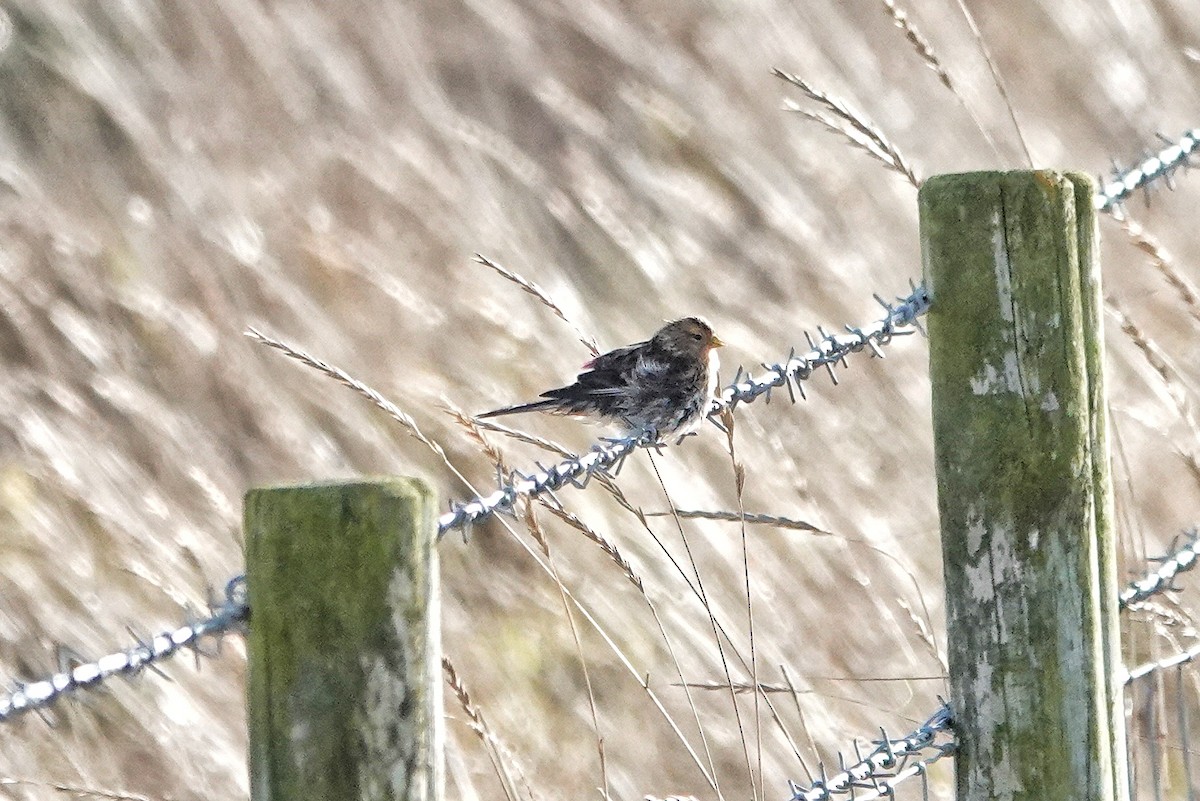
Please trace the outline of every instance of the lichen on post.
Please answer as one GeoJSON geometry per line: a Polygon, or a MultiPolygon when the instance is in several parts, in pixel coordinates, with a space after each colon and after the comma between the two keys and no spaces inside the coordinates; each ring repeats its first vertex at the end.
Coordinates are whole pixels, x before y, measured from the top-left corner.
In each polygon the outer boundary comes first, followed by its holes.
{"type": "Polygon", "coordinates": [[[272,799],[336,801],[355,799],[402,799],[437,801],[441,798],[442,720],[437,564],[434,546],[434,499],[425,484],[413,478],[255,489],[246,496],[247,586],[251,615],[248,638],[251,797],[257,801],[272,799]]]}
{"type": "Polygon", "coordinates": [[[1086,176],[1042,171],[943,175],[927,181],[920,193],[921,231],[926,283],[933,301],[928,318],[936,466],[947,600],[948,636],[959,799],[1120,799],[1126,795],[1120,695],[1110,675],[1116,662],[1114,549],[1110,538],[1111,504],[1104,416],[1098,270],[1092,183],[1086,176]]]}

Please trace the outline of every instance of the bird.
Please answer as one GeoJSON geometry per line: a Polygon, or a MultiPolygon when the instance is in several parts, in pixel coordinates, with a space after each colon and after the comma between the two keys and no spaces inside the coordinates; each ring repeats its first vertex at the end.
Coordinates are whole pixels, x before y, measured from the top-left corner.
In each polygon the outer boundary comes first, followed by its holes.
{"type": "Polygon", "coordinates": [[[647,340],[601,354],[584,364],[574,383],[541,393],[542,400],[505,407],[477,415],[477,419],[535,411],[594,419],[619,425],[629,434],[648,434],[654,439],[676,434],[682,437],[694,432],[705,418],[716,389],[719,361],[716,350],[725,344],[705,321],[697,317],[686,317],[666,324],[647,340]]]}

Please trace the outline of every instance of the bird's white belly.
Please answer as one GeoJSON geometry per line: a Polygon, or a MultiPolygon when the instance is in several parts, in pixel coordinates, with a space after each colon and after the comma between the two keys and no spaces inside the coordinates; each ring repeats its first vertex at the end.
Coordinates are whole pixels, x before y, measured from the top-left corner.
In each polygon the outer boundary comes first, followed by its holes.
{"type": "Polygon", "coordinates": [[[708,360],[708,375],[707,390],[705,399],[706,401],[715,395],[718,385],[719,357],[716,349],[712,348],[708,352],[707,356],[708,360]]]}

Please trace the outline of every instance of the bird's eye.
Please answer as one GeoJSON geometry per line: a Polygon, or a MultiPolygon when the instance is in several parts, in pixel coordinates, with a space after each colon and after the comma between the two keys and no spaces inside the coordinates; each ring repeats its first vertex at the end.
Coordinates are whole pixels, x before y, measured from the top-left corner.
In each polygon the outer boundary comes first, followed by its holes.
{"type": "Polygon", "coordinates": [[[696,332],[692,332],[690,335],[691,338],[696,341],[702,341],[704,337],[700,333],[696,332]]]}

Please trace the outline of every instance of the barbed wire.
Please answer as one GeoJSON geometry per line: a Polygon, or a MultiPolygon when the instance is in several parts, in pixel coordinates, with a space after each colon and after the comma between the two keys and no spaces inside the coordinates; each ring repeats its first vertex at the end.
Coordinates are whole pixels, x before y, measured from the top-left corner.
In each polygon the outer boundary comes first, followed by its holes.
{"type": "MultiPolygon", "coordinates": [[[[818,327],[818,338],[806,334],[810,350],[798,355],[794,348],[783,362],[762,365],[766,372],[758,377],[744,375],[740,366],[733,381],[713,403],[708,413],[710,420],[742,403],[750,403],[765,394],[769,402],[772,389],[785,386],[794,404],[797,392],[805,398],[802,382],[824,366],[836,385],[838,379],[833,367],[852,354],[868,349],[876,356],[883,358],[882,347],[898,336],[910,334],[921,325],[918,318],[928,311],[930,300],[925,287],[912,284],[910,294],[893,305],[876,295],[875,299],[886,311],[885,316],[863,327],[847,326],[845,334],[831,334],[818,327]]],[[[585,454],[567,459],[551,467],[537,466],[537,471],[527,475],[514,471],[508,483],[492,494],[452,505],[451,511],[438,518],[438,538],[457,528],[466,532],[469,527],[498,512],[511,512],[517,499],[554,491],[569,485],[584,488],[592,476],[618,470],[626,457],[639,447],[657,447],[659,443],[654,432],[648,431],[621,438],[603,440],[585,454]]]]}
{"type": "MultiPolygon", "coordinates": [[[[248,620],[250,612],[245,593],[244,573],[227,582],[224,602],[207,618],[156,636],[148,641],[32,683],[21,684],[16,690],[0,698],[0,723],[29,710],[44,708],[77,689],[98,685],[114,675],[134,675],[185,648],[194,648],[202,637],[226,632],[248,620]]],[[[749,403],[785,384],[794,403],[793,383],[804,397],[800,383],[824,366],[837,383],[832,367],[852,354],[869,348],[875,356],[883,357],[882,349],[893,337],[913,333],[907,328],[919,328],[918,318],[929,309],[929,299],[924,287],[912,285],[910,295],[893,304],[875,296],[887,315],[861,328],[847,327],[847,334],[829,334],[819,327],[820,339],[808,338],[812,349],[798,356],[793,350],[784,362],[763,365],[768,372],[758,378],[743,377],[740,367],[734,382],[715,399],[709,411],[710,418],[741,403],[749,403]]],[[[602,441],[585,454],[571,458],[547,469],[538,464],[538,471],[528,476],[515,472],[511,483],[493,494],[455,505],[451,512],[438,518],[438,538],[453,529],[465,528],[496,513],[510,511],[517,498],[555,491],[569,484],[583,488],[593,476],[618,470],[624,459],[638,447],[658,447],[654,432],[643,432],[629,437],[602,441]]]]}
{"type": "MultiPolygon", "coordinates": [[[[911,293],[892,304],[875,295],[887,314],[863,327],[846,326],[846,333],[832,334],[819,327],[815,338],[806,333],[809,349],[798,355],[794,348],[782,362],[761,364],[765,372],[755,377],[739,368],[733,380],[713,402],[707,416],[711,419],[765,395],[769,403],[773,389],[786,388],[791,402],[806,397],[802,383],[823,367],[837,385],[836,365],[864,349],[881,358],[892,339],[921,329],[919,318],[929,310],[931,298],[923,285],[910,284],[911,293]]],[[[202,637],[222,635],[243,625],[250,617],[243,574],[227,582],[224,601],[208,617],[153,636],[149,640],[35,682],[19,684],[15,690],[0,697],[0,723],[26,712],[43,709],[78,689],[96,686],[114,675],[135,675],[184,649],[196,649],[202,637]]],[[[791,801],[820,801],[842,797],[863,801],[893,794],[893,787],[955,751],[949,707],[945,706],[907,736],[893,740],[883,731],[872,752],[847,768],[840,753],[841,771],[830,777],[824,776],[807,788],[790,781],[791,801]]],[[[596,475],[611,475],[636,448],[662,445],[652,430],[621,438],[602,440],[587,452],[528,474],[512,472],[509,483],[493,493],[456,504],[437,520],[439,538],[452,530],[463,530],[497,513],[512,512],[517,499],[552,492],[570,485],[582,488],[596,475]]],[[[1163,179],[1170,187],[1173,171],[1190,165],[1191,154],[1200,146],[1200,129],[1193,129],[1131,169],[1100,185],[1095,200],[1097,210],[1113,212],[1133,193],[1163,179]]],[[[1121,592],[1119,603],[1123,609],[1172,588],[1175,576],[1194,568],[1200,555],[1200,531],[1192,529],[1185,544],[1163,559],[1159,568],[1121,592]]],[[[1192,662],[1200,655],[1200,642],[1180,653],[1124,671],[1125,684],[1157,671],[1192,662]]]]}
{"type": "MultiPolygon", "coordinates": [[[[802,381],[824,366],[836,385],[838,379],[832,367],[850,355],[869,347],[875,356],[884,357],[880,348],[894,336],[912,333],[909,327],[920,327],[918,318],[928,311],[930,300],[924,285],[910,284],[911,293],[893,306],[875,294],[875,299],[888,311],[886,316],[861,329],[847,326],[847,334],[828,334],[819,326],[816,340],[806,333],[810,350],[798,356],[794,349],[783,363],[761,365],[767,372],[761,376],[742,375],[742,367],[709,411],[710,418],[765,394],[769,402],[771,390],[785,385],[794,404],[797,392],[804,398],[802,381]]],[[[455,529],[465,530],[497,512],[511,512],[517,498],[557,490],[569,485],[584,488],[593,475],[619,469],[625,458],[639,447],[656,447],[657,440],[652,431],[600,442],[585,454],[568,459],[550,468],[539,465],[534,474],[513,473],[508,484],[491,494],[453,505],[450,511],[438,519],[438,538],[455,529]]],[[[1148,156],[1132,170],[1120,171],[1112,181],[1100,180],[1095,200],[1096,209],[1112,212],[1133,193],[1163,179],[1171,187],[1171,175],[1177,168],[1190,166],[1190,157],[1200,144],[1200,129],[1191,129],[1153,155],[1148,156]]]]}
{"type": "Polygon", "coordinates": [[[1176,142],[1159,135],[1167,145],[1155,153],[1148,155],[1135,167],[1129,170],[1116,169],[1116,176],[1110,180],[1099,179],[1099,186],[1095,199],[1095,206],[1099,211],[1113,212],[1134,193],[1141,189],[1148,189],[1149,185],[1158,180],[1164,180],[1168,187],[1172,187],[1172,174],[1180,167],[1186,168],[1191,165],[1190,157],[1200,144],[1200,129],[1191,129],[1183,134],[1176,142]]]}
{"type": "Polygon", "coordinates": [[[847,767],[840,752],[841,771],[833,776],[825,776],[822,764],[822,778],[807,787],[789,781],[790,801],[827,801],[840,798],[865,801],[881,797],[893,797],[895,786],[917,774],[924,776],[929,765],[954,752],[955,746],[952,729],[951,709],[944,702],[940,709],[910,734],[898,739],[890,739],[882,728],[873,750],[864,757],[858,754],[858,761],[847,767]]]}
{"type": "Polygon", "coordinates": [[[1200,641],[1181,651],[1161,659],[1144,663],[1131,669],[1126,669],[1123,676],[1118,677],[1125,686],[1136,680],[1156,672],[1189,663],[1195,661],[1200,655],[1200,641]]]}
{"type": "Polygon", "coordinates": [[[14,691],[0,697],[0,723],[23,713],[48,707],[60,698],[77,690],[95,686],[116,675],[132,676],[146,669],[156,669],[155,665],[184,649],[196,649],[203,637],[221,635],[239,627],[249,618],[244,576],[239,576],[226,583],[224,601],[205,618],[154,636],[127,649],[106,655],[53,675],[48,679],[18,685],[14,691]]]}
{"type": "Polygon", "coordinates": [[[1119,608],[1124,609],[1133,604],[1144,601],[1160,593],[1175,589],[1174,580],[1180,574],[1191,570],[1196,567],[1200,551],[1200,529],[1194,528],[1184,534],[1184,543],[1180,546],[1177,538],[1171,547],[1171,553],[1163,557],[1152,557],[1150,561],[1160,562],[1160,566],[1143,578],[1130,584],[1119,596],[1119,608]]]}

